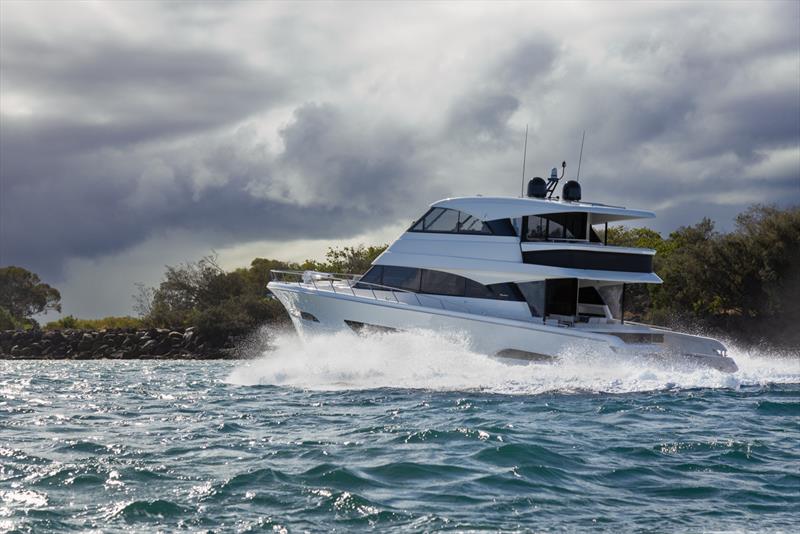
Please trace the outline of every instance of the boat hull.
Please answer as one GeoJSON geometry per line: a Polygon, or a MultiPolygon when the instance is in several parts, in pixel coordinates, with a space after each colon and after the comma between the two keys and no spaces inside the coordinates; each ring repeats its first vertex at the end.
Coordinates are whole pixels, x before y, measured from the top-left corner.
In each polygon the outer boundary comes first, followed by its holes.
{"type": "Polygon", "coordinates": [[[268,287],[284,306],[301,338],[321,334],[349,331],[356,333],[416,330],[420,329],[442,332],[463,338],[472,351],[515,361],[551,362],[566,353],[599,351],[646,356],[661,360],[672,360],[701,365],[728,372],[736,371],[736,366],[731,358],[717,354],[714,349],[725,348],[716,340],[659,330],[666,342],[658,344],[626,343],[610,331],[600,333],[586,329],[548,325],[531,321],[522,321],[421,306],[389,299],[371,298],[324,290],[300,283],[271,282],[268,287]]]}

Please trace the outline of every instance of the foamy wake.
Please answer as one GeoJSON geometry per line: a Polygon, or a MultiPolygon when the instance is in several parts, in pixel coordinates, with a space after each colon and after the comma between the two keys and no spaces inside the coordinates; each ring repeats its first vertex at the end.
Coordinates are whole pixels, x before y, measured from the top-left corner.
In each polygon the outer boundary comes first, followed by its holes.
{"type": "Polygon", "coordinates": [[[445,336],[427,331],[388,333],[362,337],[346,332],[312,338],[304,342],[292,335],[278,337],[275,350],[265,351],[262,357],[237,367],[228,377],[228,382],[243,385],[282,385],[318,390],[391,388],[415,388],[439,390],[478,390],[495,393],[534,394],[552,391],[581,391],[621,393],[672,388],[727,388],[774,383],[800,383],[800,356],[796,354],[774,354],[731,349],[731,353],[740,370],[732,375],[701,367],[672,366],[634,357],[574,350],[563,354],[556,364],[512,364],[469,351],[464,339],[454,336],[445,336]]]}

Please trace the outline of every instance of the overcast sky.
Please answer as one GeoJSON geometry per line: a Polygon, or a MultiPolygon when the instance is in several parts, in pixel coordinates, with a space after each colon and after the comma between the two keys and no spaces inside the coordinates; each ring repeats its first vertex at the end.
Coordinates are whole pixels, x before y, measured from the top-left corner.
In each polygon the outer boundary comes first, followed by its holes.
{"type": "Polygon", "coordinates": [[[0,265],[23,265],[62,290],[64,312],[87,317],[130,313],[135,282],[158,284],[165,265],[196,259],[214,249],[226,267],[246,265],[256,256],[290,259],[320,258],[329,244],[389,242],[431,203],[443,197],[476,194],[519,195],[523,136],[529,123],[528,177],[547,174],[565,158],[569,177],[576,172],[582,130],[588,132],[581,175],[584,199],[655,210],[659,216],[650,226],[665,232],[708,216],[728,230],[735,215],[753,203],[800,204],[800,2],[426,3],[121,2],[0,2],[0,265]]]}

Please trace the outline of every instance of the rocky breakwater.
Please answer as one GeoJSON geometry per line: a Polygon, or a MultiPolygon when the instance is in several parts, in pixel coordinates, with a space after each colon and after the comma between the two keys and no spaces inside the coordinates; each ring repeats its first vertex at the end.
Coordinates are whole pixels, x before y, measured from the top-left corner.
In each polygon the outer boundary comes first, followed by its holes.
{"type": "Polygon", "coordinates": [[[19,331],[0,331],[0,359],[74,359],[78,360],[95,359],[237,359],[241,357],[232,340],[220,346],[205,339],[192,327],[184,329],[151,329],[143,330],[121,329],[90,331],[85,330],[19,331]]]}

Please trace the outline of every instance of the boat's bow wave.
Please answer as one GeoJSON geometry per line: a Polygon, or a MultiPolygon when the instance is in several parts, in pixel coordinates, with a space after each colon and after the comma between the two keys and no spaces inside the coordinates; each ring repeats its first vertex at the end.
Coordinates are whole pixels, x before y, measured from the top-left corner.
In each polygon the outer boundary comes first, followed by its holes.
{"type": "Polygon", "coordinates": [[[537,394],[555,391],[624,393],[665,389],[720,388],[800,382],[800,357],[796,354],[779,354],[763,351],[731,350],[732,354],[740,369],[732,374],[679,362],[655,361],[651,358],[599,352],[574,347],[562,353],[555,363],[521,365],[517,362],[492,358],[470,351],[465,338],[457,333],[443,335],[428,331],[370,333],[359,337],[347,332],[312,337],[303,342],[291,335],[278,337],[274,350],[267,351],[259,358],[237,367],[228,378],[228,382],[243,385],[279,385],[320,390],[394,388],[414,388],[434,390],[476,390],[504,394],[537,394]]]}

